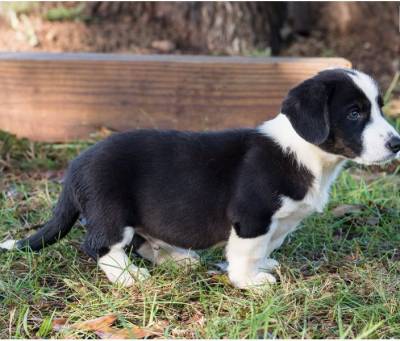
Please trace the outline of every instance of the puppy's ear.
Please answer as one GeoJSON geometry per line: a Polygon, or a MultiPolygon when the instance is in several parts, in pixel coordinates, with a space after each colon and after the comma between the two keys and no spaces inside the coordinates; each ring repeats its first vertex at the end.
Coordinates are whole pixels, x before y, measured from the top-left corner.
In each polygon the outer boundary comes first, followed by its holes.
{"type": "Polygon", "coordinates": [[[328,92],[326,85],[321,81],[313,78],[305,81],[291,90],[283,102],[281,111],[288,117],[293,127],[298,134],[307,141],[313,144],[320,145],[326,140],[329,134],[328,92]]]}

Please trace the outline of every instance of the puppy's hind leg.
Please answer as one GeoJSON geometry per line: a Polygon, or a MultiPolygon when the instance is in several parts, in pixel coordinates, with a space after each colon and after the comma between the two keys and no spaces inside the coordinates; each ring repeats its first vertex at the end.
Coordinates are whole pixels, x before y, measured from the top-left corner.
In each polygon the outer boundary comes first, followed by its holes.
{"type": "Polygon", "coordinates": [[[156,264],[161,264],[168,261],[173,261],[177,264],[181,266],[187,266],[196,265],[199,263],[200,259],[199,255],[194,251],[189,249],[185,249],[178,247],[173,246],[166,243],[162,243],[159,247],[158,251],[156,253],[156,264]]]}
{"type": "Polygon", "coordinates": [[[149,260],[154,264],[159,265],[164,263],[168,261],[173,261],[177,264],[181,266],[191,265],[195,265],[199,263],[200,258],[198,254],[193,250],[180,248],[166,243],[160,240],[152,238],[144,239],[143,237],[143,242],[135,248],[135,252],[145,259],[149,260]]]}
{"type": "Polygon", "coordinates": [[[156,264],[155,253],[155,251],[152,246],[147,240],[137,233],[135,233],[130,244],[127,248],[128,250],[132,251],[139,256],[151,262],[151,263],[156,264]]]}
{"type": "Polygon", "coordinates": [[[140,268],[134,265],[129,258],[124,249],[128,245],[129,245],[134,235],[134,229],[130,226],[123,228],[122,240],[108,247],[101,248],[97,251],[99,267],[103,270],[109,280],[113,283],[117,283],[127,287],[132,286],[136,280],[144,280],[150,276],[149,272],[144,268],[140,268]]]}

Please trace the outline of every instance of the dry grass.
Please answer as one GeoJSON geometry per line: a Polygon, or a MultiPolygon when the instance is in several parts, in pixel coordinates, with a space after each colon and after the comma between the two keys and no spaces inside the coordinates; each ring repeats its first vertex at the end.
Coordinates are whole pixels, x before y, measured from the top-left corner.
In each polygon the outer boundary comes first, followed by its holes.
{"type": "MultiPolygon", "coordinates": [[[[195,269],[180,269],[170,263],[155,269],[146,263],[152,274],[151,279],[128,290],[110,285],[94,262],[78,249],[83,230],[79,224],[68,237],[61,242],[38,253],[18,252],[0,254],[0,338],[67,337],[94,337],[94,334],[74,330],[67,335],[51,331],[51,319],[65,317],[72,322],[81,321],[113,313],[118,314],[119,327],[135,325],[152,328],[163,325],[165,337],[206,338],[272,338],[319,338],[358,337],[379,338],[400,337],[400,230],[399,166],[394,174],[376,177],[352,166],[343,173],[332,191],[332,199],[328,209],[322,214],[312,216],[303,223],[304,227],[293,235],[274,256],[282,265],[277,275],[280,281],[277,285],[255,292],[241,291],[230,286],[225,276],[207,274],[211,264],[221,259],[222,249],[202,253],[202,265],[195,269]],[[340,217],[334,217],[331,208],[344,204],[362,204],[362,209],[340,217]]],[[[43,223],[49,216],[60,189],[61,170],[68,160],[93,141],[66,145],[33,144],[26,141],[17,141],[4,133],[0,139],[1,156],[0,241],[10,235],[20,237],[27,234],[31,225],[43,223]]]]}

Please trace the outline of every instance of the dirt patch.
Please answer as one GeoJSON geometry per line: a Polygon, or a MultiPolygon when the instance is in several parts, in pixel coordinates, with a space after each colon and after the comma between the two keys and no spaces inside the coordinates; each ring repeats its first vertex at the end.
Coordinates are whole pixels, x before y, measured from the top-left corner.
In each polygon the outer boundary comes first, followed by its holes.
{"type": "Polygon", "coordinates": [[[283,53],[292,56],[340,56],[348,59],[353,63],[354,67],[371,74],[378,79],[382,86],[383,90],[387,89],[394,76],[395,72],[399,70],[400,42],[399,11],[400,2],[382,3],[351,2],[349,3],[339,2],[319,3],[316,24],[309,37],[296,37],[292,43],[283,53]]]}
{"type": "MultiPolygon", "coordinates": [[[[265,28],[264,50],[250,51],[257,48],[249,32],[243,29],[243,25],[248,25],[248,17],[233,16],[231,12],[240,11],[239,7],[218,4],[214,10],[204,4],[203,12],[207,11],[212,14],[212,9],[221,14],[223,22],[218,24],[211,19],[207,19],[207,30],[200,25],[196,30],[196,22],[206,19],[197,17],[188,10],[192,5],[186,5],[181,11],[194,18],[187,18],[171,4],[157,6],[144,3],[115,5],[104,3],[96,6],[74,2],[61,5],[53,2],[36,4],[29,7],[17,10],[2,6],[0,14],[0,51],[100,52],[125,52],[141,54],[155,53],[200,54],[268,54],[269,38],[268,28],[265,28]],[[195,24],[185,29],[185,21],[195,24]],[[205,44],[194,43],[203,39],[205,44]],[[208,40],[211,34],[214,38],[212,42],[208,40]],[[232,37],[232,41],[226,41],[228,36],[232,37]],[[235,35],[240,38],[235,42],[235,35]],[[249,43],[242,43],[247,39],[249,43]],[[244,33],[238,33],[242,29],[244,33]],[[197,38],[193,37],[196,32],[197,38]]],[[[399,66],[400,44],[400,36],[398,24],[398,4],[354,5],[324,4],[319,5],[318,20],[313,24],[310,35],[306,37],[297,35],[290,31],[288,43],[282,45],[280,56],[339,56],[349,59],[355,67],[373,74],[386,90],[399,66]],[[351,19],[356,19],[356,24],[352,23],[351,19]]],[[[259,11],[252,14],[255,22],[264,15],[259,11]]]]}

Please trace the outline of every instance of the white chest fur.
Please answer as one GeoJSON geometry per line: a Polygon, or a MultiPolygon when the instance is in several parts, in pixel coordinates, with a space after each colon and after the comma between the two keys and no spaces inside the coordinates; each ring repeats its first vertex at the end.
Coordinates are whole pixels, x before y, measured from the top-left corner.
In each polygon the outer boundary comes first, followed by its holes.
{"type": "Polygon", "coordinates": [[[291,199],[287,197],[282,197],[282,204],[280,209],[274,214],[273,218],[279,220],[301,220],[314,212],[322,212],[329,199],[330,188],[333,182],[336,178],[343,165],[343,162],[339,162],[331,165],[328,167],[322,168],[320,172],[314,174],[315,177],[313,185],[309,190],[303,200],[297,201],[291,199]]]}
{"type": "Polygon", "coordinates": [[[325,152],[316,146],[304,140],[296,133],[287,117],[280,113],[274,120],[268,121],[259,127],[260,132],[275,140],[279,144],[283,150],[294,154],[298,162],[305,166],[311,173],[314,178],[313,183],[302,200],[296,201],[286,197],[281,197],[282,203],[281,208],[273,215],[273,234],[272,239],[279,239],[295,229],[302,219],[314,212],[322,212],[328,201],[330,188],[333,182],[336,178],[344,163],[343,159],[337,156],[325,152]]]}
{"type": "Polygon", "coordinates": [[[321,212],[328,201],[330,187],[340,170],[343,163],[342,162],[331,169],[321,173],[319,177],[316,177],[313,185],[305,196],[303,200],[297,201],[291,199],[287,197],[282,197],[282,204],[280,209],[272,216],[272,223],[270,226],[270,237],[267,249],[267,257],[274,250],[280,247],[287,235],[295,230],[303,219],[314,212],[321,212]]]}

